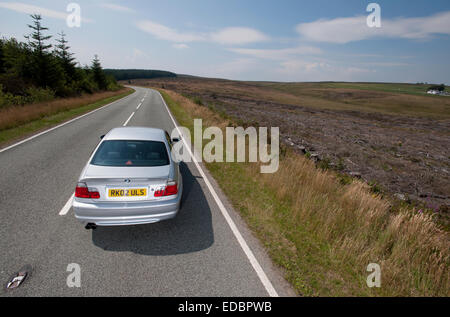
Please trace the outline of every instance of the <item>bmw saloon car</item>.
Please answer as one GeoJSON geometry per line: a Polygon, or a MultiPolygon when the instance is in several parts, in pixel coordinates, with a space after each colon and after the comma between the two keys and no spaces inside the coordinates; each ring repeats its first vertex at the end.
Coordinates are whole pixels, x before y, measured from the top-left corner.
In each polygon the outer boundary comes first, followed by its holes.
{"type": "Polygon", "coordinates": [[[153,223],[173,218],[177,215],[180,208],[183,187],[181,174],[177,163],[172,160],[171,150],[172,144],[175,140],[171,140],[167,132],[160,129],[137,127],[121,127],[112,130],[102,138],[83,170],[76,186],[73,204],[73,208],[76,218],[89,229],[94,229],[98,226],[111,226],[144,224],[153,223]]]}

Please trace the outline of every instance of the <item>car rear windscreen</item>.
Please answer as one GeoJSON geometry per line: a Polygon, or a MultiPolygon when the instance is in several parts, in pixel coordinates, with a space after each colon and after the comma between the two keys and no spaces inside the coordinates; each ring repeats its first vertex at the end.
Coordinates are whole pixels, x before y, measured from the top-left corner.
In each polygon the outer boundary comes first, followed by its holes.
{"type": "Polygon", "coordinates": [[[129,166],[132,167],[143,167],[164,166],[170,164],[168,155],[165,144],[163,142],[153,141],[142,141],[120,140],[109,140],[102,143],[95,154],[91,162],[92,165],[104,166],[121,167],[129,166]]]}

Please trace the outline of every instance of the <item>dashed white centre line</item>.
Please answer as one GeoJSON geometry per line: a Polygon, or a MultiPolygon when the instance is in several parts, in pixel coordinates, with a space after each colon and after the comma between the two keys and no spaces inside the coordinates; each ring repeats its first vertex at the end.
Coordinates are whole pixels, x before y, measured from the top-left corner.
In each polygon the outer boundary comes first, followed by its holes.
{"type": "MultiPolygon", "coordinates": [[[[74,194],[72,194],[72,195],[66,203],[59,213],[60,216],[65,216],[69,211],[71,209],[74,197],[74,194]]],[[[132,118],[135,114],[135,112],[134,111],[126,121],[123,126],[127,126],[127,125],[132,118]]],[[[143,98],[141,103],[137,106],[137,110],[141,107],[142,103],[143,102],[145,98],[143,98]]],[[[94,112],[101,109],[101,108],[98,109],[92,112],[94,112]]],[[[77,119],[83,117],[82,115],[81,117],[75,119],[77,119]]],[[[68,121],[66,124],[69,123],[68,121]]],[[[86,114],[87,115],[91,113],[86,114]]]]}
{"type": "MultiPolygon", "coordinates": [[[[74,197],[74,194],[72,194],[72,195],[66,203],[59,213],[60,216],[65,216],[68,212],[72,206],[73,201],[74,197]]],[[[126,121],[123,126],[127,126],[127,125],[132,118],[135,114],[135,112],[134,111],[126,121]]],[[[139,110],[139,107],[143,104],[139,104],[138,108],[139,110]]]]}
{"type": "Polygon", "coordinates": [[[66,203],[59,213],[60,216],[62,216],[66,215],[72,206],[72,203],[74,198],[74,194],[72,194],[72,195],[66,203]]]}
{"type": "Polygon", "coordinates": [[[134,116],[135,112],[133,112],[123,125],[124,127],[127,126],[127,125],[133,116],[134,116]]]}

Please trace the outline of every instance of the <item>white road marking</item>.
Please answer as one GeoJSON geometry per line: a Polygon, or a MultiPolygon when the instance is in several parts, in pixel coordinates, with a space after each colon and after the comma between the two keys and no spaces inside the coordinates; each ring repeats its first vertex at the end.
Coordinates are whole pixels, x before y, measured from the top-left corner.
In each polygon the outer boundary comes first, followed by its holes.
{"type": "Polygon", "coordinates": [[[134,116],[135,112],[133,112],[123,125],[124,127],[127,126],[127,125],[133,116],[134,116]]]}
{"type": "Polygon", "coordinates": [[[74,194],[72,194],[72,195],[66,203],[59,213],[60,216],[62,216],[66,215],[72,206],[72,203],[74,198],[74,194]]]}
{"type": "MultiPolygon", "coordinates": [[[[66,203],[59,213],[60,216],[65,216],[68,212],[72,206],[73,201],[74,197],[74,193],[72,195],[66,203]]],[[[103,108],[112,104],[112,103],[100,108],[95,110],[91,112],[76,118],[59,126],[49,130],[45,131],[45,133],[57,128],[64,125],[88,115],[103,108]]],[[[125,123],[124,126],[126,126],[131,119],[135,113],[134,111],[125,123]]],[[[25,142],[26,140],[23,141],[18,143],[15,146],[25,142]]],[[[138,107],[138,110],[141,105],[141,103],[138,107]]],[[[1,151],[0,152],[0,153],[5,150],[7,150],[5,149],[1,151]]],[[[43,132],[39,135],[43,134],[44,134],[43,132]]],[[[37,135],[33,137],[37,137],[38,135],[37,135]]],[[[28,138],[30,139],[34,138],[32,137],[33,138],[28,138]]],[[[117,100],[118,101],[122,99],[117,100]]]]}
{"type": "MultiPolygon", "coordinates": [[[[34,135],[28,138],[0,150],[0,153],[4,152],[15,147],[31,140],[45,134],[64,126],[82,118],[101,110],[119,101],[123,101],[123,99],[132,96],[134,93],[118,100],[87,113],[70,120],[54,127],[34,135]]],[[[134,92],[136,93],[137,91],[134,92]]]]}
{"type": "Polygon", "coordinates": [[[137,107],[136,111],[137,110],[139,110],[140,106],[141,108],[142,103],[140,103],[137,107]]]}
{"type": "MultiPolygon", "coordinates": [[[[230,228],[258,276],[266,290],[271,297],[278,297],[278,294],[270,281],[256,258],[238,229],[222,202],[220,198],[217,194],[203,170],[195,158],[190,148],[186,142],[184,136],[181,139],[189,153],[192,158],[195,165],[198,170],[221,212],[228,224],[230,228]]],[[[165,106],[167,111],[175,126],[180,136],[183,136],[165,101],[159,92],[157,91],[165,106]]]]}
{"type": "Polygon", "coordinates": [[[140,101],[143,102],[144,102],[145,98],[144,98],[140,101]]]}

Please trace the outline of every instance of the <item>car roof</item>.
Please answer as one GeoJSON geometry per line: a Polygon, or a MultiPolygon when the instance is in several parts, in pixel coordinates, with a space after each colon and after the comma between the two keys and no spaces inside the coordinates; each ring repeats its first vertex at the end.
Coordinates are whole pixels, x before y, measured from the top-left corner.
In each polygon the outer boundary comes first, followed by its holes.
{"type": "Polygon", "coordinates": [[[165,141],[165,131],[161,129],[142,127],[119,127],[121,128],[116,128],[112,130],[105,136],[103,140],[136,140],[157,141],[165,141]]]}

